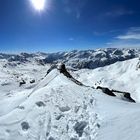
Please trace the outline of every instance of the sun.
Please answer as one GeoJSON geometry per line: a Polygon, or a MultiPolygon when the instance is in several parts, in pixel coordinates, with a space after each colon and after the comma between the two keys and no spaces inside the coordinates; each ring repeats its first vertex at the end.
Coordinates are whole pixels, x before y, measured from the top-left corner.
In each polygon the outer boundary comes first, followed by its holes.
{"type": "Polygon", "coordinates": [[[46,1],[47,0],[30,0],[32,4],[35,9],[35,10],[40,11],[44,10],[45,9],[46,1]]]}

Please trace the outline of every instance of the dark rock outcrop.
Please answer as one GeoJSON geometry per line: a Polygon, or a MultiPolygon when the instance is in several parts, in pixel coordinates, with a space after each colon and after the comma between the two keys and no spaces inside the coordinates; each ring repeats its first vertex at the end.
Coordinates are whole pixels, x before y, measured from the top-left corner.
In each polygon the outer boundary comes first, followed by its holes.
{"type": "Polygon", "coordinates": [[[131,98],[131,97],[130,93],[125,93],[124,96],[126,98],[130,101],[135,103],[135,100],[131,98]]]}
{"type": "Polygon", "coordinates": [[[98,86],[97,89],[101,89],[103,93],[104,93],[110,96],[116,96],[111,90],[105,87],[102,87],[98,86]]]}
{"type": "Polygon", "coordinates": [[[58,69],[60,72],[61,73],[62,73],[68,78],[75,83],[81,86],[83,86],[83,84],[74,78],[73,77],[67,70],[65,66],[66,65],[62,63],[58,68],[58,69]]]}
{"type": "Polygon", "coordinates": [[[30,81],[31,84],[35,83],[35,80],[34,79],[30,81]]]}
{"type": "Polygon", "coordinates": [[[104,93],[110,96],[116,96],[114,93],[114,92],[123,94],[124,98],[125,98],[130,101],[133,102],[137,102],[132,98],[130,93],[116,90],[110,90],[109,88],[98,86],[97,89],[101,89],[103,93],[104,93]]]}
{"type": "Polygon", "coordinates": [[[21,86],[25,84],[26,84],[25,80],[21,80],[23,81],[20,81],[19,86],[21,86]]]}
{"type": "Polygon", "coordinates": [[[71,78],[72,78],[72,77],[68,71],[66,69],[65,64],[61,64],[58,69],[59,69],[60,73],[63,73],[66,77],[71,78]]]}

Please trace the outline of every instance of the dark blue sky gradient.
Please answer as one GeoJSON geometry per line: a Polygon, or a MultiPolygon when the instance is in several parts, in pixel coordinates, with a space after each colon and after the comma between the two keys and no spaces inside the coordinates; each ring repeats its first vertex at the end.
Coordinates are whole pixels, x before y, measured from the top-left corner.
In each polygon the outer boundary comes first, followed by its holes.
{"type": "Polygon", "coordinates": [[[131,27],[140,27],[140,0],[77,0],[48,0],[48,5],[45,10],[41,12],[35,11],[31,4],[29,0],[0,0],[0,51],[8,52],[31,51],[45,51],[50,52],[67,50],[80,49],[89,49],[101,47],[107,47],[107,43],[113,42],[117,36],[127,33],[131,27]]]}

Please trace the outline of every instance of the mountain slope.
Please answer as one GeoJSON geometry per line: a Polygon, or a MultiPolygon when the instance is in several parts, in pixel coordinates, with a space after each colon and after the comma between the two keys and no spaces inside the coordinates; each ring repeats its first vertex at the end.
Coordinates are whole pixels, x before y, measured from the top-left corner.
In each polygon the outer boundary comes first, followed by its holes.
{"type": "Polygon", "coordinates": [[[51,54],[38,53],[36,54],[29,54],[25,53],[18,55],[7,55],[1,54],[0,61],[0,118],[0,140],[139,140],[140,135],[139,131],[140,127],[139,125],[140,121],[139,117],[140,115],[140,104],[139,106],[140,98],[139,94],[140,72],[139,65],[140,61],[134,57],[139,57],[139,50],[135,49],[100,49],[102,50],[76,51],[51,54]],[[111,89],[119,90],[131,93],[131,96],[135,99],[137,103],[132,103],[123,99],[120,94],[116,92],[117,97],[113,97],[106,95],[100,90],[93,88],[99,86],[108,87],[111,89]],[[60,69],[56,69],[56,66],[50,69],[50,63],[44,62],[49,59],[54,61],[52,63],[57,64],[60,62],[65,62],[70,69],[70,77],[68,73],[63,74],[60,69]],[[76,71],[73,68],[97,68],[97,69],[92,70],[88,69],[84,69],[76,71]],[[91,65],[89,66],[88,60],[92,61],[91,65]],[[27,83],[22,85],[19,84],[24,81],[27,83]],[[97,67],[108,65],[104,67],[98,68],[97,67]],[[46,74],[48,70],[48,68],[50,73],[46,74]],[[100,65],[103,61],[104,65],[100,65]],[[98,62],[97,65],[93,62],[98,62]],[[105,58],[107,61],[104,63],[105,58]],[[117,61],[123,61],[121,62],[115,62],[117,61]],[[110,61],[112,65],[110,65],[110,61]]]}
{"type": "Polygon", "coordinates": [[[139,56],[140,52],[140,50],[138,49],[123,49],[111,48],[108,48],[104,49],[91,50],[77,51],[72,51],[68,52],[56,53],[48,54],[46,58],[44,59],[43,60],[44,63],[56,63],[54,64],[61,62],[65,63],[68,66],[78,69],[86,68],[90,69],[94,69],[100,67],[101,67],[112,64],[116,62],[121,61],[128,60],[139,56]]]}
{"type": "Polygon", "coordinates": [[[50,64],[57,64],[61,62],[65,63],[68,66],[76,69],[80,69],[84,68],[93,69],[100,67],[101,67],[115,63],[115,62],[127,60],[138,57],[140,54],[140,49],[131,49],[126,48],[122,49],[114,48],[103,48],[105,49],[88,50],[78,51],[76,50],[68,52],[47,53],[34,53],[28,54],[30,53],[12,54],[0,54],[0,60],[6,60],[8,61],[8,65],[18,65],[22,63],[34,62],[41,65],[50,64]]]}
{"type": "Polygon", "coordinates": [[[133,59],[121,62],[117,62],[114,64],[105,67],[94,69],[96,70],[87,70],[89,69],[82,70],[75,72],[75,77],[82,82],[87,85],[94,86],[96,87],[100,85],[100,86],[107,87],[111,89],[113,89],[127,92],[131,93],[131,96],[138,102],[140,102],[140,98],[139,93],[140,89],[139,85],[140,81],[140,70],[136,68],[139,62],[138,58],[134,58],[136,59],[133,59]]]}
{"type": "MultiPolygon", "coordinates": [[[[0,138],[11,140],[15,140],[40,139],[48,139],[52,137],[56,139],[60,139],[64,140],[69,139],[75,137],[84,137],[89,139],[90,135],[95,138],[96,134],[92,133],[91,132],[93,128],[91,128],[90,123],[93,123],[97,128],[96,119],[97,119],[93,109],[92,109],[94,105],[94,101],[93,94],[89,92],[89,96],[86,96],[86,89],[82,87],[77,85],[58,72],[57,70],[53,70],[47,77],[33,90],[32,94],[28,97],[29,94],[26,93],[26,98],[24,98],[18,106],[9,112],[7,111],[7,114],[1,114],[0,121],[0,138]],[[86,133],[83,129],[89,125],[86,133]],[[93,100],[91,104],[90,102],[91,98],[93,100]]],[[[9,110],[7,106],[4,110],[9,110]]],[[[23,96],[21,93],[19,96],[23,96]]],[[[17,96],[17,101],[19,101],[18,98],[17,96]]],[[[16,100],[13,101],[16,103],[16,100]]],[[[1,108],[2,111],[4,108],[1,108]]],[[[10,97],[13,98],[15,97],[10,97]]]]}
{"type": "Polygon", "coordinates": [[[59,140],[111,140],[119,140],[132,140],[139,139],[140,136],[139,132],[140,126],[138,125],[140,121],[139,117],[140,115],[140,105],[121,100],[115,97],[111,97],[103,94],[100,90],[98,90],[88,87],[78,85],[72,81],[62,74],[60,74],[58,70],[54,69],[47,75],[45,79],[40,82],[35,88],[27,92],[26,90],[21,93],[8,98],[4,103],[2,107],[0,107],[0,135],[0,139],[7,140],[59,140]],[[6,110],[3,114],[2,110],[6,110]],[[11,105],[14,103],[14,106],[11,105]]]}

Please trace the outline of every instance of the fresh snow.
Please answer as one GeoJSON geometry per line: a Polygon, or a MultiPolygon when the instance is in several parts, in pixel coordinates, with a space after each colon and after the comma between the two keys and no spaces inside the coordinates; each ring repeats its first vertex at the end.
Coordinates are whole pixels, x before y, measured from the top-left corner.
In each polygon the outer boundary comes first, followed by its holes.
{"type": "Polygon", "coordinates": [[[140,108],[139,104],[135,104],[112,97],[105,95],[101,92],[93,88],[76,85],[76,84],[62,74],[59,73],[58,70],[52,70],[46,77],[38,86],[31,91],[32,95],[28,92],[27,94],[21,93],[16,97],[9,97],[9,99],[3,101],[3,105],[0,109],[1,116],[0,117],[0,138],[4,140],[43,140],[47,139],[64,140],[76,139],[89,140],[111,140],[111,139],[115,140],[122,139],[122,140],[137,139],[140,137],[139,131],[140,127],[138,124],[140,120],[139,118],[140,112],[139,113],[140,108]],[[13,100],[15,104],[13,106],[13,100]]]}
{"type": "Polygon", "coordinates": [[[140,97],[139,93],[140,89],[139,82],[140,84],[140,69],[137,69],[137,64],[139,63],[139,59],[138,58],[134,58],[136,59],[133,59],[121,62],[116,62],[116,63],[105,67],[99,68],[92,70],[85,69],[75,72],[75,77],[83,83],[87,85],[93,86],[95,87],[99,86],[108,87],[108,88],[117,90],[121,91],[130,92],[132,97],[138,102],[140,102],[140,97]]]}
{"type": "MultiPolygon", "coordinates": [[[[40,53],[32,55],[33,59],[29,57],[27,61],[23,62],[17,61],[13,61],[9,62],[7,58],[0,59],[0,136],[0,140],[139,140],[140,136],[139,129],[140,131],[140,103],[139,89],[140,78],[139,59],[137,58],[115,63],[111,65],[91,70],[87,69],[84,69],[76,71],[70,71],[73,77],[83,83],[83,86],[78,85],[61,73],[56,69],[54,69],[46,76],[47,71],[50,67],[50,64],[42,65],[41,61],[36,61],[36,59],[41,59],[46,57],[46,54],[40,53]],[[100,90],[95,89],[92,87],[97,87],[98,85],[112,89],[123,91],[131,93],[131,96],[135,99],[137,103],[132,103],[121,98],[119,93],[115,93],[118,97],[113,97],[106,95],[100,90]],[[23,80],[27,83],[19,87],[19,84],[23,80]],[[35,83],[31,83],[29,82],[35,79],[35,83]]],[[[122,53],[118,51],[115,54],[122,53]]],[[[25,53],[26,57],[29,56],[25,53]]]]}

